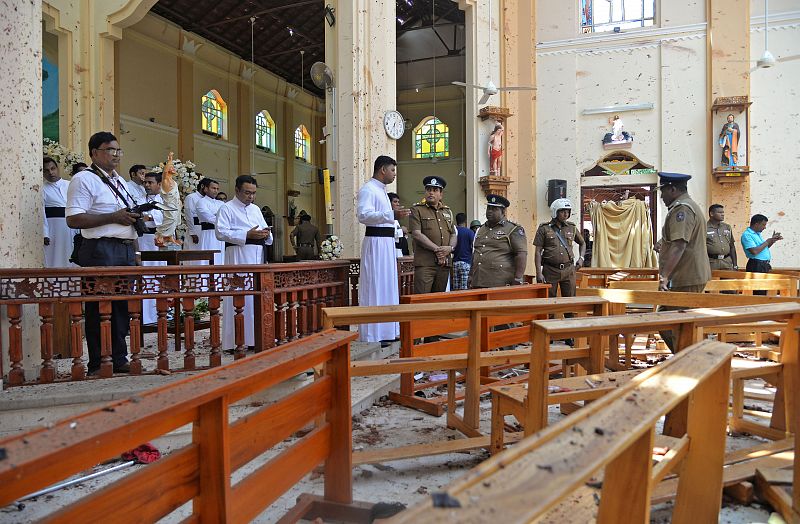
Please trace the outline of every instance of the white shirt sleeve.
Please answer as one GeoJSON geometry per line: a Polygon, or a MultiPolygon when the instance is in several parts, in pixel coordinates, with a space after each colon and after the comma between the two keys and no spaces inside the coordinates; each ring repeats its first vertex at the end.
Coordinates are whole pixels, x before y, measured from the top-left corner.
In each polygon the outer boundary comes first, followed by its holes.
{"type": "Polygon", "coordinates": [[[219,210],[216,216],[216,224],[215,235],[218,240],[238,245],[246,245],[247,229],[234,229],[233,224],[231,207],[223,205],[219,210]]]}
{"type": "Polygon", "coordinates": [[[357,210],[359,222],[368,226],[375,225],[380,225],[394,221],[394,213],[390,207],[388,211],[378,211],[378,197],[383,196],[388,199],[383,195],[378,195],[371,191],[368,185],[359,190],[358,199],[358,206],[357,210]]]}
{"type": "Polygon", "coordinates": [[[214,224],[216,221],[216,215],[213,210],[211,206],[207,201],[206,196],[198,201],[197,205],[195,209],[196,214],[201,222],[206,222],[214,224]]]}
{"type": "Polygon", "coordinates": [[[90,188],[86,182],[85,177],[76,175],[70,182],[68,187],[66,208],[65,212],[66,216],[72,216],[87,213],[92,206],[93,198],[90,188]]]}
{"type": "Polygon", "coordinates": [[[196,211],[196,203],[194,198],[186,198],[184,205],[184,216],[186,217],[187,233],[190,235],[198,235],[197,227],[194,223],[194,219],[196,211]]]}
{"type": "Polygon", "coordinates": [[[46,215],[45,209],[43,204],[42,208],[43,226],[43,237],[45,238],[49,238],[49,228],[48,219],[46,215]]]}

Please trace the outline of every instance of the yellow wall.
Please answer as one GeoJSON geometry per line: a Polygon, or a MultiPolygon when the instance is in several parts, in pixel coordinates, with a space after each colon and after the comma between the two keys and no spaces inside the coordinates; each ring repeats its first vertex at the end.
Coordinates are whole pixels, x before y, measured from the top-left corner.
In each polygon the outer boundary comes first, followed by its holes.
{"type": "MultiPolygon", "coordinates": [[[[179,136],[182,131],[188,132],[194,152],[191,158],[201,173],[219,181],[223,190],[232,198],[236,175],[253,171],[260,185],[255,204],[260,206],[269,205],[278,217],[287,213],[287,190],[296,189],[302,194],[294,199],[299,211],[303,208],[314,217],[314,222],[322,226],[319,218],[324,215],[318,199],[317,167],[324,158],[324,148],[318,144],[321,133],[324,101],[257,66],[252,82],[246,72],[251,64],[227,51],[155,15],[148,14],[142,21],[124,30],[118,45],[118,64],[119,86],[117,104],[120,122],[120,142],[125,151],[122,168],[125,173],[132,164],[154,165],[164,160],[168,151],[180,151],[179,136]],[[226,129],[222,139],[203,134],[201,128],[200,102],[203,95],[212,88],[218,91],[227,105],[226,129]],[[254,147],[255,114],[266,108],[276,125],[276,152],[268,153],[254,147]],[[294,129],[304,124],[311,136],[311,164],[294,159],[294,129]],[[191,116],[192,129],[182,130],[179,113],[179,93],[190,93],[194,110],[191,116]],[[191,77],[179,75],[178,66],[181,61],[190,64],[191,77]]],[[[284,218],[275,230],[280,245],[286,247],[287,234],[291,230],[284,218]]]]}

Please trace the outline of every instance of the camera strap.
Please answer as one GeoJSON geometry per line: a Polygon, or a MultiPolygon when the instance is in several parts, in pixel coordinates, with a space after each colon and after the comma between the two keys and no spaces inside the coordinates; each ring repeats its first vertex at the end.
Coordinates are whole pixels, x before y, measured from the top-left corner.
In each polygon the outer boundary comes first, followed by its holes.
{"type": "Polygon", "coordinates": [[[108,185],[115,194],[121,201],[125,208],[129,208],[137,204],[134,198],[127,190],[123,188],[123,189],[127,195],[127,198],[123,195],[121,191],[113,184],[109,178],[96,170],[94,163],[88,169],[95,174],[107,185],[108,185]]]}

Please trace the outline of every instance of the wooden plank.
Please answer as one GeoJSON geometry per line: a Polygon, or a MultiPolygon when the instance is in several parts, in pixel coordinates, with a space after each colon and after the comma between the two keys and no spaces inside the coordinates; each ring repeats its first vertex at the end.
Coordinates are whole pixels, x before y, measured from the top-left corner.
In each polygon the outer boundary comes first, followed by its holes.
{"type": "MultiPolygon", "coordinates": [[[[664,365],[650,369],[627,386],[595,402],[590,409],[584,409],[542,432],[535,438],[528,439],[481,464],[461,480],[448,488],[448,494],[460,501],[462,507],[455,514],[448,508],[450,518],[459,521],[479,520],[490,514],[502,514],[505,522],[530,521],[554,506],[562,496],[580,486],[591,474],[604,466],[644,432],[652,427],[663,412],[671,409],[693,390],[697,383],[729,362],[734,346],[712,342],[704,342],[676,356],[664,365]],[[627,399],[640,387],[649,394],[637,394],[633,403],[627,399]],[[683,377],[679,382],[673,377],[683,377]]],[[[431,522],[444,516],[442,511],[432,508],[429,502],[404,513],[400,522],[431,522]]]]}
{"type": "Polygon", "coordinates": [[[723,491],[724,495],[734,499],[738,504],[749,505],[753,502],[755,497],[753,483],[746,481],[742,482],[725,487],[723,491]]]}
{"type": "Polygon", "coordinates": [[[173,452],[157,461],[142,468],[46,517],[43,521],[55,523],[72,524],[76,522],[87,522],[108,523],[110,515],[135,515],[140,522],[154,522],[181,506],[199,493],[198,473],[199,450],[196,445],[190,445],[173,452]],[[158,496],[154,496],[153,485],[158,485],[158,496]]]}
{"type": "Polygon", "coordinates": [[[232,500],[237,501],[232,506],[231,522],[249,522],[315,467],[323,461],[330,451],[331,428],[329,424],[323,424],[240,481],[231,491],[232,500]]]}
{"type": "Polygon", "coordinates": [[[272,447],[290,436],[316,417],[327,411],[331,402],[332,378],[323,376],[307,386],[270,405],[237,420],[231,427],[231,467],[234,471],[261,454],[264,450],[272,447]]]}
{"type": "MultiPolygon", "coordinates": [[[[362,451],[354,451],[353,456],[353,465],[381,463],[413,458],[465,451],[482,448],[488,448],[490,444],[490,436],[463,438],[390,448],[371,449],[362,451]]],[[[506,433],[505,440],[506,444],[517,442],[523,438],[523,432],[506,433]]]]}
{"type": "Polygon", "coordinates": [[[651,487],[652,457],[654,434],[654,427],[643,433],[617,456],[606,465],[603,482],[601,499],[597,521],[600,524],[640,524],[649,520],[650,510],[650,502],[648,496],[651,487]]]}
{"type": "Polygon", "coordinates": [[[800,523],[800,514],[792,505],[792,497],[785,486],[777,485],[773,485],[767,482],[760,473],[760,468],[756,473],[755,481],[757,494],[763,499],[779,513],[785,521],[791,524],[796,524],[800,523]]]}
{"type": "MultiPolygon", "coordinates": [[[[382,360],[352,362],[350,366],[352,376],[368,376],[405,373],[416,371],[436,371],[452,369],[465,369],[467,365],[467,357],[465,353],[441,356],[401,358],[382,360]]],[[[530,360],[530,349],[482,352],[480,359],[480,366],[501,366],[526,363],[530,360]]]]}
{"type": "Polygon", "coordinates": [[[329,451],[325,465],[324,492],[326,500],[343,504],[350,504],[352,500],[352,439],[351,386],[349,371],[350,353],[348,345],[335,349],[332,358],[325,366],[325,377],[331,379],[332,402],[326,416],[327,421],[330,425],[331,431],[329,451]]]}
{"type": "Polygon", "coordinates": [[[465,376],[465,399],[463,407],[464,416],[463,419],[466,426],[475,430],[479,430],[480,418],[480,366],[481,342],[480,338],[482,313],[478,311],[472,311],[470,319],[470,330],[469,344],[467,358],[467,366],[465,376]]]}
{"type": "Polygon", "coordinates": [[[798,303],[798,297],[784,297],[749,295],[725,295],[676,292],[646,291],[614,289],[608,289],[586,288],[575,291],[579,297],[595,297],[602,298],[611,303],[624,304],[644,304],[670,306],[690,308],[708,308],[781,303],[798,303]]]}
{"type": "Polygon", "coordinates": [[[193,441],[204,456],[198,463],[198,494],[193,500],[193,510],[202,522],[226,522],[230,520],[232,505],[230,479],[231,472],[229,427],[228,420],[228,403],[226,397],[217,397],[199,408],[198,418],[192,427],[193,441]]]}
{"type": "MultiPolygon", "coordinates": [[[[671,437],[667,437],[671,440],[676,441],[673,445],[672,443],[665,445],[660,443],[658,438],[656,438],[656,446],[665,447],[669,448],[667,452],[661,459],[658,464],[654,468],[652,476],[652,485],[659,483],[664,477],[668,475],[677,467],[679,467],[682,460],[688,452],[689,448],[689,437],[685,435],[680,439],[675,439],[671,437]]],[[[656,437],[666,437],[662,435],[656,437]]]]}

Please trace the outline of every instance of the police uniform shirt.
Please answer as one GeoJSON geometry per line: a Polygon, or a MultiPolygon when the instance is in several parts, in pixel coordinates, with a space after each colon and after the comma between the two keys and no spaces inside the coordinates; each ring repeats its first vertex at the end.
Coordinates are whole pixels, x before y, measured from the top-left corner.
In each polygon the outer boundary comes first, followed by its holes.
{"type": "Polygon", "coordinates": [[[555,266],[573,264],[573,247],[574,241],[581,245],[584,241],[582,235],[575,224],[571,222],[566,222],[563,226],[556,220],[539,225],[533,241],[534,245],[543,249],[542,258],[543,265],[548,266],[555,266]],[[566,244],[567,248],[563,245],[556,234],[557,229],[566,244]]]}
{"type": "Polygon", "coordinates": [[[297,237],[297,246],[313,247],[318,245],[321,241],[319,229],[309,221],[303,221],[295,227],[292,233],[297,237]]]}
{"type": "MultiPolygon", "coordinates": [[[[441,202],[434,208],[423,202],[412,205],[409,221],[409,228],[410,232],[419,231],[437,246],[450,246],[451,236],[457,234],[453,215],[449,207],[441,202]]],[[[434,252],[415,242],[414,249],[414,266],[437,266],[437,259],[434,252]]],[[[451,263],[448,256],[448,265],[451,263]]]]}
{"type": "Polygon", "coordinates": [[[710,219],[707,223],[706,243],[708,258],[723,259],[729,256],[734,243],[734,239],[731,227],[727,223],[721,222],[718,226],[714,226],[710,219]]]}
{"type": "Polygon", "coordinates": [[[519,252],[527,253],[527,240],[523,227],[508,220],[503,220],[491,227],[485,224],[478,229],[474,240],[473,260],[470,273],[471,285],[474,288],[498,287],[512,284],[515,276],[515,270],[514,259],[519,252]]]}
{"type": "Polygon", "coordinates": [[[679,240],[687,241],[686,249],[670,277],[672,287],[680,287],[704,284],[712,277],[706,249],[706,225],[701,218],[704,213],[697,203],[687,196],[683,196],[671,204],[662,231],[662,240],[663,244],[661,253],[665,253],[670,243],[679,240]]]}

